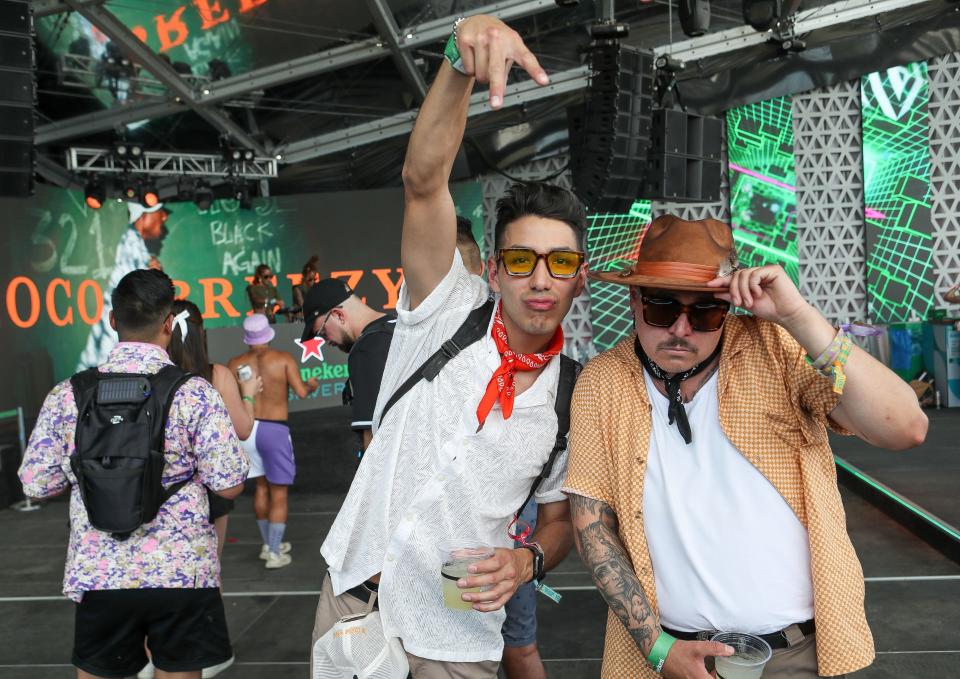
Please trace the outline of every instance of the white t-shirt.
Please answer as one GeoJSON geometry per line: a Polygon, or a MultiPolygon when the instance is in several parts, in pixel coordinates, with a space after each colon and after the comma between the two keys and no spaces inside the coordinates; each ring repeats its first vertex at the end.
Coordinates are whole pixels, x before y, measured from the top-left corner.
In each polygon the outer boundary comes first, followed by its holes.
{"type": "MultiPolygon", "coordinates": [[[[558,425],[554,407],[559,373],[559,359],[551,360],[531,387],[517,396],[511,418],[505,422],[498,403],[479,432],[476,410],[501,359],[489,331],[450,361],[432,382],[422,381],[393,406],[379,425],[381,411],[398,386],[457,330],[471,310],[482,305],[490,293],[486,283],[466,270],[457,252],[452,267],[439,286],[412,312],[406,286],[401,286],[397,322],[374,415],[374,434],[342,507],[321,549],[337,596],[380,572],[379,603],[386,635],[400,637],[408,653],[425,658],[465,663],[501,659],[504,612],[451,611],[443,606],[440,572],[444,542],[455,548],[478,540],[494,547],[513,548],[506,528],[550,456],[558,425]]],[[[541,503],[566,500],[560,488],[566,475],[567,453],[563,452],[535,497],[541,503]]]]}
{"type": "Polygon", "coordinates": [[[644,371],[652,408],[652,430],[643,497],[644,526],[655,576],[661,625],[681,631],[721,630],[765,634],[814,617],[809,545],[806,530],[775,487],[744,457],[723,432],[719,418],[716,373],[685,406],[693,437],[691,444],[685,444],[675,424],[669,424],[667,400],[644,371]]]}

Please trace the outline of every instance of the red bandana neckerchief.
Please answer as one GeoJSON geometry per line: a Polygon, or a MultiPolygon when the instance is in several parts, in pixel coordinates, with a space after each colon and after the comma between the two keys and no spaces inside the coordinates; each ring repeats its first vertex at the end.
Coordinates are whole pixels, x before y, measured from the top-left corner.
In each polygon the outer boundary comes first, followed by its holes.
{"type": "Polygon", "coordinates": [[[515,394],[515,375],[517,371],[529,371],[541,369],[553,357],[559,354],[563,346],[563,335],[562,328],[558,326],[546,351],[538,353],[527,354],[517,353],[510,349],[505,326],[502,317],[502,301],[497,306],[494,316],[491,333],[501,357],[501,364],[492,377],[477,410],[477,417],[481,428],[495,403],[499,400],[501,405],[503,418],[508,420],[512,413],[515,394]]]}

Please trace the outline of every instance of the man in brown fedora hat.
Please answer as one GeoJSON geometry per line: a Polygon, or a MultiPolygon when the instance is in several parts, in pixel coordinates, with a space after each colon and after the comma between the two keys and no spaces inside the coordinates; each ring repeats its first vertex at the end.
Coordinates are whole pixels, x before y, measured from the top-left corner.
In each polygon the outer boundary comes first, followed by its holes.
{"type": "Polygon", "coordinates": [[[863,573],[848,536],[826,429],[856,435],[876,446],[900,450],[920,444],[928,424],[909,385],[862,350],[807,303],[780,266],[738,269],[730,227],[714,220],[691,222],[663,215],[648,227],[635,264],[625,271],[590,275],[594,278],[629,286],[636,333],[592,361],[582,373],[573,398],[569,471],[564,490],[569,495],[577,546],[609,608],[602,677],[707,679],[714,656],[730,655],[732,648],[709,640],[717,629],[758,635],[774,650],[763,679],[836,676],[870,665],[875,652],[864,612],[863,573]],[[730,304],[741,307],[753,315],[727,315],[730,304]]]}

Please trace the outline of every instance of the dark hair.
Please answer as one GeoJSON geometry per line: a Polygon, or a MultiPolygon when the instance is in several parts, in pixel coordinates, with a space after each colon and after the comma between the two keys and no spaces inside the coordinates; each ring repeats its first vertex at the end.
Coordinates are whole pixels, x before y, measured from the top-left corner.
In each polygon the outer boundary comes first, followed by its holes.
{"type": "Polygon", "coordinates": [[[139,269],[129,273],[122,278],[111,293],[112,309],[118,332],[122,337],[129,335],[142,335],[145,331],[157,329],[171,312],[175,294],[174,286],[170,278],[162,271],[151,269],[139,269]]]}
{"type": "Polygon", "coordinates": [[[176,315],[186,310],[189,314],[186,320],[187,326],[187,336],[185,340],[178,324],[174,324],[170,342],[167,351],[173,363],[188,372],[202,376],[212,382],[212,368],[209,361],[206,336],[204,331],[202,315],[198,307],[192,302],[188,300],[175,300],[171,311],[176,315]]]}
{"type": "Polygon", "coordinates": [[[319,255],[313,254],[304,266],[302,270],[302,275],[305,279],[309,273],[318,273],[317,267],[319,260],[319,255]]]}
{"type": "Polygon", "coordinates": [[[265,264],[259,264],[255,269],[255,278],[262,280],[262,276],[263,272],[271,268],[269,265],[264,263],[265,264]]]}
{"type": "Polygon", "coordinates": [[[495,250],[502,248],[505,229],[511,223],[525,216],[531,215],[566,222],[574,232],[578,248],[584,250],[584,236],[586,225],[586,212],[582,203],[572,192],[557,186],[541,182],[517,183],[510,186],[504,196],[498,200],[496,205],[495,250]]]}
{"type": "Polygon", "coordinates": [[[457,222],[457,241],[458,245],[471,245],[476,246],[479,252],[479,245],[473,233],[473,229],[472,222],[467,218],[458,215],[456,218],[457,222]]]}
{"type": "Polygon", "coordinates": [[[472,231],[472,223],[468,218],[457,215],[457,247],[460,251],[464,263],[473,274],[483,270],[483,262],[480,247],[472,231]]]}

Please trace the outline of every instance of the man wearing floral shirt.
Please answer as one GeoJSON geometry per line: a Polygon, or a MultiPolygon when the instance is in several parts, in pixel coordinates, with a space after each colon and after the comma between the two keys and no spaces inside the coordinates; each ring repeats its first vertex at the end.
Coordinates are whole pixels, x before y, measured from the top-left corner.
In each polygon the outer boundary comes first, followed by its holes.
{"type": "MultiPolygon", "coordinates": [[[[204,486],[229,499],[241,493],[248,466],[220,396],[208,381],[191,377],[174,395],[165,429],[165,467],[162,479],[164,488],[185,479],[191,480],[162,506],[154,520],[138,528],[124,541],[91,527],[69,461],[75,449],[77,409],[69,380],[59,383],[46,398],[19,471],[26,496],[51,497],[70,489],[70,533],[63,587],[64,595],[77,602],[73,662],[81,679],[130,676],[146,664],[145,639],[157,669],[156,677],[200,678],[202,668],[225,662],[232,656],[219,589],[220,577],[214,528],[208,520],[208,501],[204,486]]],[[[98,370],[102,372],[154,374],[170,362],[166,352],[172,328],[173,284],[164,273],[154,270],[136,270],[123,277],[112,293],[111,324],[121,339],[98,370]]]]}

